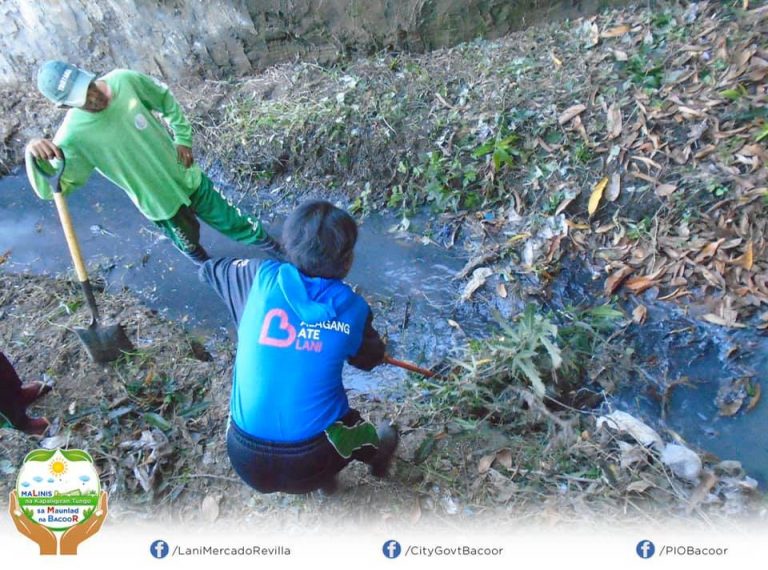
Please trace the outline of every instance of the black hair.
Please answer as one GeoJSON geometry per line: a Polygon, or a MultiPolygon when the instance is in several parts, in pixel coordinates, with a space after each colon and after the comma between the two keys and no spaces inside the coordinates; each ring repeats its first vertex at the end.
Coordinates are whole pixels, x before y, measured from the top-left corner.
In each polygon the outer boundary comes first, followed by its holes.
{"type": "Polygon", "coordinates": [[[307,276],[342,279],[349,270],[358,233],[357,224],[347,212],[326,201],[312,200],[302,204],[291,213],[285,222],[282,233],[282,239],[288,260],[307,276]]]}

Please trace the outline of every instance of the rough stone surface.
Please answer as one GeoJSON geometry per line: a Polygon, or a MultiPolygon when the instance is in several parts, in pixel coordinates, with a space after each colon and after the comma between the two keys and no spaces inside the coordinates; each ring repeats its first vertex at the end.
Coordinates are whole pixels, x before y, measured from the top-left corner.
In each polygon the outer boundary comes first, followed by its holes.
{"type": "Polygon", "coordinates": [[[245,75],[277,63],[299,59],[328,63],[343,57],[358,54],[363,55],[385,49],[420,51],[451,45],[479,37],[494,38],[555,14],[559,17],[581,14],[581,2],[544,0],[329,0],[322,2],[307,0],[242,1],[238,0],[63,0],[41,3],[24,0],[4,0],[0,5],[0,85],[20,84],[33,78],[41,61],[63,58],[99,74],[117,67],[128,67],[172,81],[191,75],[208,78],[222,78],[245,75]]]}

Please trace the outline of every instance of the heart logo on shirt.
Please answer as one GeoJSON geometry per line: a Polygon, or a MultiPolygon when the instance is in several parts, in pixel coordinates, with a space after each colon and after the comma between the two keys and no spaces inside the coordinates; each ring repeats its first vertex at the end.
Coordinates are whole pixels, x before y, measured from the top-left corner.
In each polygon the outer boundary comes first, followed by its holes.
{"type": "Polygon", "coordinates": [[[271,309],[266,315],[260,332],[259,343],[263,345],[284,348],[291,346],[296,338],[296,330],[289,322],[287,313],[281,309],[271,309]],[[279,336],[271,336],[272,328],[272,322],[277,319],[279,324],[274,332],[279,334],[279,336]]]}

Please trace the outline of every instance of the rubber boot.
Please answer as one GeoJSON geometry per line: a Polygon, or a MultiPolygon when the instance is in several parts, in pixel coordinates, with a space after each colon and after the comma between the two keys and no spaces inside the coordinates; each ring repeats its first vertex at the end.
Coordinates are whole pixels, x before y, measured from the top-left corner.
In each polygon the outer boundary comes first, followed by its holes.
{"type": "Polygon", "coordinates": [[[382,478],[386,477],[388,469],[392,461],[394,454],[399,442],[399,434],[396,427],[386,422],[382,422],[377,427],[377,433],[379,437],[379,445],[376,454],[370,464],[370,473],[375,477],[382,478]]]}

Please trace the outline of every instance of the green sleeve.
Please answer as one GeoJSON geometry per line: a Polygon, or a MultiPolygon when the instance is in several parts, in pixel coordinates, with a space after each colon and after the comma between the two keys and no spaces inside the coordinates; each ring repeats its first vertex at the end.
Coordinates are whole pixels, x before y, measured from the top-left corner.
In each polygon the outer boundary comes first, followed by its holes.
{"type": "Polygon", "coordinates": [[[192,129],[179,104],[169,89],[167,85],[148,76],[137,72],[131,72],[132,79],[137,83],[136,92],[147,107],[157,112],[166,120],[174,135],[173,140],[176,145],[192,146],[192,129]]]}
{"type": "MultiPolygon", "coordinates": [[[[25,156],[26,173],[33,189],[40,198],[50,200],[53,196],[53,189],[51,185],[52,178],[60,167],[60,160],[56,159],[51,161],[37,159],[30,153],[26,151],[25,156]]],[[[84,184],[90,176],[94,168],[86,159],[74,154],[67,154],[66,166],[61,178],[62,193],[67,195],[84,184]]]]}

